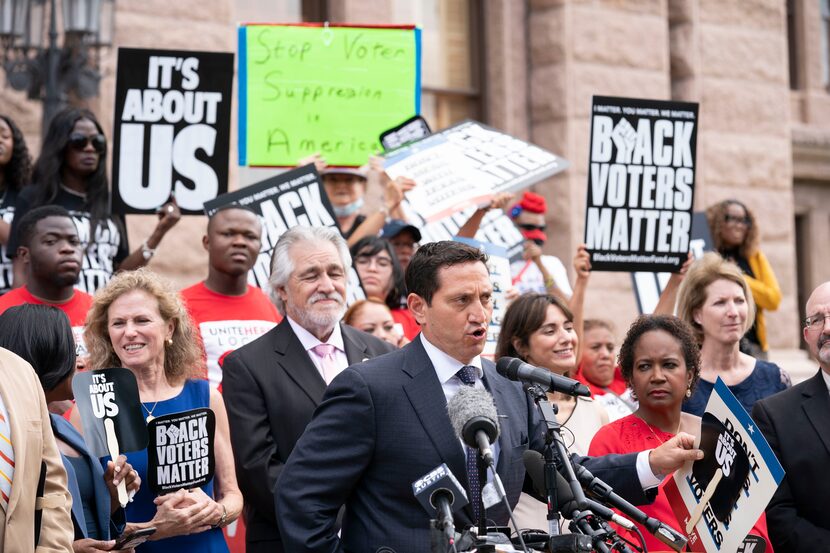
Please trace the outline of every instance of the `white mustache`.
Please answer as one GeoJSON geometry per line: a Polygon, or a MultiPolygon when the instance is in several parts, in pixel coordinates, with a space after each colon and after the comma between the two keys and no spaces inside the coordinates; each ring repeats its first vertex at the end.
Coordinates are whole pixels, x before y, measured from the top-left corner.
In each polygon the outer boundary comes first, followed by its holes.
{"type": "Polygon", "coordinates": [[[336,291],[328,294],[322,293],[316,293],[310,297],[307,303],[308,305],[312,305],[319,301],[328,299],[336,301],[339,305],[343,305],[345,303],[345,299],[336,291]]]}

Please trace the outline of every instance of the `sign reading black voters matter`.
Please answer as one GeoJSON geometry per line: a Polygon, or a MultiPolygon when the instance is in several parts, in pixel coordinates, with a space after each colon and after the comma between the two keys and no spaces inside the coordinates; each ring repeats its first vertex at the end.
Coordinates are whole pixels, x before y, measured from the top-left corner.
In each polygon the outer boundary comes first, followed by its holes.
{"type": "Polygon", "coordinates": [[[155,50],[120,48],[118,54],[114,126],[112,211],[119,213],[151,213],[174,196],[183,213],[200,214],[204,202],[227,191],[230,130],[231,94],[234,74],[232,53],[155,50]]]}
{"type": "Polygon", "coordinates": [[[585,242],[590,253],[593,270],[620,271],[677,271],[685,261],[690,245],[695,179],[698,104],[690,103],[594,96],[592,109],[590,154],[585,227],[585,242]]]}
{"type": "Polygon", "coordinates": [[[148,469],[147,473],[150,488],[157,494],[164,494],[180,489],[188,489],[202,486],[212,479],[215,469],[214,449],[215,419],[213,411],[206,408],[201,408],[157,417],[148,423],[149,444],[148,449],[148,469]]]}

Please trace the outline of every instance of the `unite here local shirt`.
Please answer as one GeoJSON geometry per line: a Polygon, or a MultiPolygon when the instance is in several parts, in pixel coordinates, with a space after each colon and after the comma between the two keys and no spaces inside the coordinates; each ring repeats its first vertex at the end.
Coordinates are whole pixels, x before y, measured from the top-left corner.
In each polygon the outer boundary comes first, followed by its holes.
{"type": "Polygon", "coordinates": [[[83,334],[86,317],[93,300],[92,296],[75,287],[72,298],[62,303],[55,303],[45,302],[31,294],[25,286],[11,290],[0,297],[0,315],[11,307],[24,304],[34,304],[51,306],[62,310],[68,317],[75,341],[77,357],[81,358],[89,355],[83,340],[83,334]]]}
{"type": "Polygon", "coordinates": [[[241,296],[230,296],[212,292],[201,282],[181,291],[181,295],[185,302],[192,321],[199,331],[206,360],[209,381],[213,388],[217,388],[222,380],[221,364],[227,354],[265,334],[283,319],[268,298],[259,288],[249,285],[246,293],[241,296]]]}

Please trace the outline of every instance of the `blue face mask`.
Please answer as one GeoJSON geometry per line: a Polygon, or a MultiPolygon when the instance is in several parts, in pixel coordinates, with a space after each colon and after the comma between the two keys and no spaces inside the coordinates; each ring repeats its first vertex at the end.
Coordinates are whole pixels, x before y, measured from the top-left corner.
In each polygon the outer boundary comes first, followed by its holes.
{"type": "Polygon", "coordinates": [[[336,217],[347,217],[352,215],[362,208],[365,202],[362,197],[351,203],[344,206],[333,206],[333,210],[336,217]]]}

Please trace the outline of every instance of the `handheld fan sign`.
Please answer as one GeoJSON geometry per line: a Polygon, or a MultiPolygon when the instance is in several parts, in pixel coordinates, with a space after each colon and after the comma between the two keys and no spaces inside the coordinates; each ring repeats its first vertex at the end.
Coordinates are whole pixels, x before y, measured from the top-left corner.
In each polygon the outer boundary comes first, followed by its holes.
{"type": "Polygon", "coordinates": [[[148,478],[150,488],[157,494],[168,493],[180,489],[188,489],[202,486],[212,479],[215,468],[214,450],[215,418],[213,411],[207,408],[200,408],[187,411],[161,416],[150,421],[148,425],[149,440],[148,453],[148,478]]]}
{"type": "MultiPolygon", "coordinates": [[[[136,379],[132,372],[125,368],[108,368],[76,373],[73,379],[72,386],[76,401],[76,405],[81,415],[85,441],[93,454],[99,457],[110,455],[114,462],[121,452],[142,450],[147,447],[148,439],[147,429],[142,414],[136,379]]],[[[118,497],[120,505],[125,506],[129,500],[125,483],[122,479],[118,486],[118,497]]]]}

